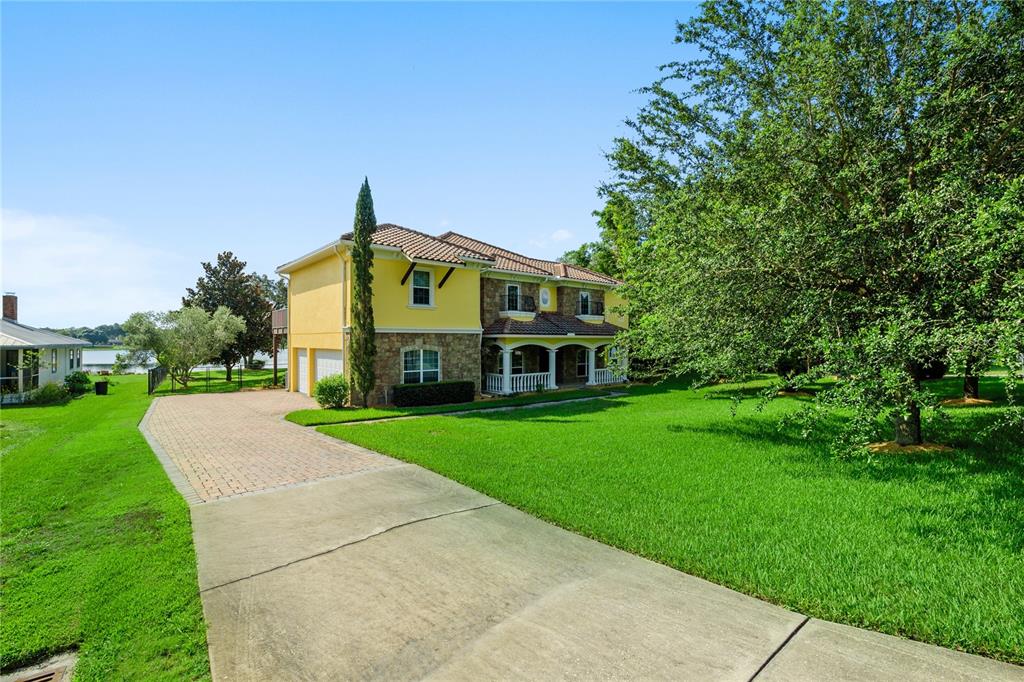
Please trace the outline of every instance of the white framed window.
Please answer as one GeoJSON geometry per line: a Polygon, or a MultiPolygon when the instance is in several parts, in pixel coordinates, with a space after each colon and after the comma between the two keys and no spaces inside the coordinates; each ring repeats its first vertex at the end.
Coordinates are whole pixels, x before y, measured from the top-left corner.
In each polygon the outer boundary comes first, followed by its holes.
{"type": "Polygon", "coordinates": [[[69,370],[74,370],[75,366],[75,349],[68,349],[68,366],[69,370]]]}
{"type": "Polygon", "coordinates": [[[517,283],[508,283],[506,286],[506,310],[511,311],[515,311],[520,310],[520,285],[517,283]]]}
{"type": "Polygon", "coordinates": [[[76,355],[77,367],[80,369],[82,365],[82,349],[78,348],[80,349],[76,349],[76,355]]]}
{"type": "Polygon", "coordinates": [[[438,350],[428,349],[411,349],[403,352],[403,383],[420,383],[440,381],[440,355],[438,350]]]}
{"type": "Polygon", "coordinates": [[[550,306],[550,288],[542,287],[539,294],[541,306],[546,308],[550,306]]]}
{"type": "Polygon", "coordinates": [[[591,307],[591,299],[589,291],[580,291],[579,296],[579,314],[584,315],[589,315],[591,307]]]}
{"type": "Polygon", "coordinates": [[[413,306],[430,307],[434,305],[433,273],[428,270],[414,270],[410,280],[410,293],[409,304],[413,306]]]}
{"type": "Polygon", "coordinates": [[[57,373],[57,349],[51,349],[51,373],[57,373]]]}
{"type": "Polygon", "coordinates": [[[579,349],[576,354],[576,365],[577,377],[587,377],[588,373],[588,351],[585,349],[579,349]]]}
{"type": "Polygon", "coordinates": [[[511,357],[511,374],[515,375],[524,374],[524,356],[522,351],[514,350],[511,357]]]}

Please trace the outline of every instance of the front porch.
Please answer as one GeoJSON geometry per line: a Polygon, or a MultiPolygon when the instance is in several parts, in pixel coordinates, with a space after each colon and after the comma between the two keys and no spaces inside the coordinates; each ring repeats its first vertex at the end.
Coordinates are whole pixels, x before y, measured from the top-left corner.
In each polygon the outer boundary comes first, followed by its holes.
{"type": "Polygon", "coordinates": [[[512,344],[485,341],[483,352],[483,373],[482,392],[494,395],[506,395],[543,390],[553,390],[570,386],[594,386],[618,383],[626,380],[625,364],[610,342],[581,342],[575,340],[563,342],[553,347],[547,344],[523,342],[512,344]]]}

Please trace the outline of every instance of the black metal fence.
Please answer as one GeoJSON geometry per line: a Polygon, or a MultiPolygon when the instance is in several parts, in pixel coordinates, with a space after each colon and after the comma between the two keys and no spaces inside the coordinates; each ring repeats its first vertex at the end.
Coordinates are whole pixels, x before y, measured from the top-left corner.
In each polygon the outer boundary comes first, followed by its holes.
{"type": "Polygon", "coordinates": [[[168,369],[165,367],[159,366],[148,370],[148,393],[151,395],[161,385],[168,375],[168,369]]]}
{"type": "MultiPolygon", "coordinates": [[[[192,371],[187,390],[190,394],[198,391],[197,387],[201,387],[201,392],[222,391],[225,383],[223,376],[212,376],[211,371],[222,371],[222,367],[207,367],[192,371]]],[[[151,395],[158,389],[167,378],[169,373],[166,367],[156,367],[148,371],[148,391],[151,395]]],[[[238,365],[233,368],[231,383],[237,385],[237,389],[241,390],[244,386],[244,377],[245,369],[243,365],[238,365]]],[[[171,393],[184,390],[181,386],[176,386],[175,382],[171,380],[169,389],[171,393]]]]}

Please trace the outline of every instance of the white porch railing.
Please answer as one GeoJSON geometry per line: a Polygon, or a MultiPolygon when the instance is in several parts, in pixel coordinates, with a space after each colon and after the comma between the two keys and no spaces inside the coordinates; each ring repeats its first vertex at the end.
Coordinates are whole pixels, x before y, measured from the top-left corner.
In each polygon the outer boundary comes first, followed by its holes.
{"type": "Polygon", "coordinates": [[[552,387],[549,382],[550,375],[547,371],[540,373],[535,373],[511,375],[511,392],[514,393],[536,391],[539,386],[547,389],[552,387]]]}
{"type": "Polygon", "coordinates": [[[492,373],[487,373],[485,376],[485,392],[491,394],[499,394],[503,393],[503,378],[502,374],[492,373]]]}
{"type": "Polygon", "coordinates": [[[510,385],[507,390],[503,385],[503,375],[498,373],[486,373],[485,378],[485,388],[487,393],[498,394],[518,393],[535,391],[540,387],[551,389],[555,387],[551,382],[550,372],[539,372],[541,373],[515,374],[510,376],[510,385]]]}
{"type": "Polygon", "coordinates": [[[617,373],[611,368],[599,368],[594,370],[594,375],[592,384],[597,385],[614,383],[618,383],[624,381],[624,377],[617,373]]]}

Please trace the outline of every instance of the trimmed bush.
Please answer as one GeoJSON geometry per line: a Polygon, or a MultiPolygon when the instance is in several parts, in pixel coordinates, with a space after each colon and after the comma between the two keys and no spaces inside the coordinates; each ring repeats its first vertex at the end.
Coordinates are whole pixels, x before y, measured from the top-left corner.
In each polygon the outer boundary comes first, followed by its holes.
{"type": "Polygon", "coordinates": [[[395,405],[401,407],[472,402],[475,397],[475,387],[473,381],[443,381],[437,382],[395,385],[392,390],[392,398],[395,405]]]}
{"type": "Polygon", "coordinates": [[[26,402],[35,405],[49,405],[65,403],[69,400],[70,394],[68,390],[61,385],[50,383],[34,391],[26,402]]]}
{"type": "Polygon", "coordinates": [[[334,374],[317,381],[314,387],[313,396],[322,408],[338,408],[343,407],[348,396],[349,392],[349,385],[343,374],[334,374]]]}
{"type": "Polygon", "coordinates": [[[90,389],[92,381],[84,371],[74,371],[67,375],[65,379],[65,387],[71,395],[75,396],[87,393],[90,389]]]}

